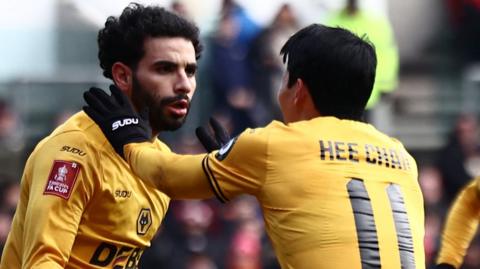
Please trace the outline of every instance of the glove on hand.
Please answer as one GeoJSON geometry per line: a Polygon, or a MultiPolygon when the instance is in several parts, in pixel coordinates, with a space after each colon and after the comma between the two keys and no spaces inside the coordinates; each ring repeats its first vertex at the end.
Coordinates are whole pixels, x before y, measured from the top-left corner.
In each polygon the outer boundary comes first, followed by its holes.
{"type": "Polygon", "coordinates": [[[111,95],[106,94],[103,90],[93,87],[84,93],[84,99],[88,105],[82,108],[88,116],[97,123],[108,140],[117,153],[124,158],[123,148],[125,144],[136,142],[142,142],[151,140],[152,133],[148,119],[148,110],[142,111],[141,115],[136,112],[126,95],[119,90],[114,84],[110,86],[111,95]]]}
{"type": "Polygon", "coordinates": [[[202,127],[204,126],[199,127],[195,130],[197,137],[207,151],[208,152],[219,149],[224,145],[230,140],[230,136],[223,126],[219,122],[213,118],[210,118],[210,125],[213,130],[213,135],[208,129],[208,127],[202,127]]]}
{"type": "Polygon", "coordinates": [[[435,269],[454,269],[456,268],[452,265],[444,263],[436,265],[435,269]]]}

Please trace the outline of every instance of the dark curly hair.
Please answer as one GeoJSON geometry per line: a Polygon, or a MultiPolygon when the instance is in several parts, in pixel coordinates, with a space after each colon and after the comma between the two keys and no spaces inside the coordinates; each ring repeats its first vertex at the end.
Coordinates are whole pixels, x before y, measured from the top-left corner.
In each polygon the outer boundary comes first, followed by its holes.
{"type": "Polygon", "coordinates": [[[181,37],[191,41],[194,47],[197,59],[199,58],[202,50],[202,46],[199,39],[199,30],[197,26],[191,22],[175,14],[157,6],[146,6],[136,3],[130,3],[123,11],[119,17],[110,16],[105,23],[105,27],[99,31],[97,40],[99,48],[98,58],[105,77],[112,79],[111,67],[116,62],[121,62],[127,65],[132,69],[136,69],[138,63],[144,54],[144,39],[151,37],[181,37]]]}

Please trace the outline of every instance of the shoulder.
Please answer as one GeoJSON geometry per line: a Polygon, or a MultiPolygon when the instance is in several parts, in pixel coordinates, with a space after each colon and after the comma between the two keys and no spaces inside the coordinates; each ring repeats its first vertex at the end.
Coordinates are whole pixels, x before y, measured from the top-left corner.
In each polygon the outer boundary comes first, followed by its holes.
{"type": "Polygon", "coordinates": [[[66,121],[55,129],[51,134],[38,143],[31,156],[37,156],[57,158],[66,158],[84,162],[86,158],[91,159],[99,151],[103,150],[107,141],[97,125],[85,114],[83,112],[79,112],[71,117],[66,121]]]}
{"type": "Polygon", "coordinates": [[[267,151],[269,140],[270,137],[275,128],[271,127],[272,123],[262,128],[248,128],[242,132],[237,136],[231,139],[224,145],[218,150],[215,156],[219,161],[224,160],[228,156],[234,156],[241,158],[252,158],[255,156],[260,156],[264,155],[267,151]]]}
{"type": "Polygon", "coordinates": [[[274,120],[267,125],[263,127],[255,128],[248,128],[244,131],[241,134],[241,136],[249,137],[253,139],[258,139],[267,138],[276,133],[286,132],[289,130],[289,126],[279,121],[274,120]]]}
{"type": "Polygon", "coordinates": [[[281,133],[285,132],[288,128],[288,126],[280,122],[276,121],[272,121],[272,122],[264,127],[258,128],[248,128],[241,133],[236,139],[240,143],[247,143],[251,145],[255,145],[257,146],[270,143],[271,137],[277,136],[281,133]]]}

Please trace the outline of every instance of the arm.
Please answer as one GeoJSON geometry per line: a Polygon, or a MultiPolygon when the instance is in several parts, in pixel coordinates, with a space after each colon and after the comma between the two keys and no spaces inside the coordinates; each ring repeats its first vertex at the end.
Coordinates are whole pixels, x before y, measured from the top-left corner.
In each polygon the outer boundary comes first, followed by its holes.
{"type": "Polygon", "coordinates": [[[236,138],[232,139],[219,150],[206,155],[180,155],[161,151],[148,142],[140,143],[132,143],[125,145],[124,149],[126,161],[131,165],[133,171],[143,180],[158,188],[174,199],[190,199],[209,198],[215,195],[220,201],[225,202],[240,194],[250,194],[255,195],[260,191],[267,176],[267,136],[262,129],[248,129],[236,138]]]}
{"type": "Polygon", "coordinates": [[[480,215],[480,201],[478,193],[478,187],[476,183],[471,183],[463,189],[451,207],[443,233],[441,246],[437,261],[437,265],[443,263],[452,265],[456,268],[459,268],[463,261],[466,252],[471,241],[474,236],[477,229],[480,215]]]}
{"type": "Polygon", "coordinates": [[[77,143],[84,140],[79,137],[61,135],[60,137],[55,137],[38,147],[27,165],[22,182],[22,199],[17,210],[15,226],[24,232],[15,235],[17,242],[12,238],[8,239],[13,241],[6,244],[6,253],[10,248],[15,249],[8,244],[18,244],[17,253],[22,264],[22,268],[63,268],[67,265],[76,236],[83,211],[93,190],[88,178],[86,159],[90,158],[91,152],[87,152],[84,145],[77,143]],[[84,157],[61,150],[64,145],[83,149],[88,153],[84,157]],[[52,185],[58,183],[62,184],[52,185]]]}
{"type": "Polygon", "coordinates": [[[126,161],[130,164],[133,172],[143,180],[161,190],[174,199],[201,199],[213,197],[213,193],[207,179],[202,167],[202,160],[208,156],[204,154],[196,155],[180,155],[167,152],[163,152],[154,147],[148,142],[142,143],[134,143],[128,144],[124,147],[125,157],[126,161]]]}
{"type": "Polygon", "coordinates": [[[84,93],[84,98],[88,105],[82,109],[97,123],[116,152],[130,164],[133,172],[143,180],[161,190],[174,199],[186,199],[207,198],[213,195],[209,187],[208,182],[202,170],[202,163],[203,155],[189,155],[183,156],[164,151],[155,147],[150,142],[152,138],[152,132],[148,120],[148,110],[140,114],[136,112],[127,96],[113,85],[109,87],[112,95],[108,95],[103,91],[94,87],[84,93]],[[127,121],[130,123],[117,125],[115,124],[127,121]]]}
{"type": "MultiPolygon", "coordinates": [[[[113,147],[131,166],[135,174],[148,183],[158,188],[174,199],[191,199],[212,197],[212,190],[222,202],[241,193],[247,193],[252,194],[258,192],[265,179],[267,154],[266,149],[267,141],[266,136],[256,135],[254,130],[246,131],[238,139],[240,146],[232,147],[237,139],[232,139],[219,150],[208,155],[179,155],[161,151],[150,143],[151,133],[147,117],[148,113],[141,115],[137,113],[128,99],[116,86],[110,86],[111,96],[101,90],[93,88],[83,94],[88,105],[82,109],[97,123],[113,147]],[[126,122],[130,122],[121,126],[116,126],[116,122],[126,122]],[[225,194],[222,192],[225,187],[225,194]]],[[[218,131],[215,135],[220,139],[218,131]]]]}

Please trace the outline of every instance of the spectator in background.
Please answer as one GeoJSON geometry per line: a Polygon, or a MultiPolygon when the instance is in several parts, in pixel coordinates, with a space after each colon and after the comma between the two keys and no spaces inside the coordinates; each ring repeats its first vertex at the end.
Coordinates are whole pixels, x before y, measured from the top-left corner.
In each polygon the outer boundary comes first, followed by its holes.
{"type": "Polygon", "coordinates": [[[425,255],[425,261],[428,269],[435,265],[435,259],[438,252],[440,240],[441,231],[443,218],[443,214],[435,210],[428,210],[428,209],[424,212],[426,213],[425,220],[425,235],[424,239],[425,255]]]}
{"type": "Polygon", "coordinates": [[[4,174],[0,174],[0,196],[1,200],[0,205],[0,251],[3,251],[3,248],[6,242],[7,237],[10,230],[12,220],[19,197],[20,193],[19,183],[8,175],[4,174]]]}
{"type": "Polygon", "coordinates": [[[17,118],[11,107],[9,107],[6,100],[0,99],[0,141],[3,145],[3,143],[7,144],[7,141],[16,135],[17,123],[17,118]]]}
{"type": "Polygon", "coordinates": [[[444,199],[444,191],[441,178],[440,173],[435,166],[424,166],[419,169],[419,181],[424,198],[426,216],[425,217],[425,235],[424,239],[425,245],[425,252],[427,269],[429,265],[434,265],[434,259],[437,253],[442,222],[447,206],[444,199]]]}
{"type": "Polygon", "coordinates": [[[479,169],[480,165],[479,161],[480,151],[478,140],[478,122],[475,115],[469,114],[463,114],[458,117],[455,123],[454,129],[450,135],[446,144],[438,153],[438,159],[436,164],[441,174],[445,188],[445,196],[448,205],[451,203],[461,188],[471,180],[475,176],[480,175],[479,169]]]}
{"type": "Polygon", "coordinates": [[[279,83],[284,70],[284,66],[280,54],[280,50],[282,46],[288,39],[292,35],[299,29],[299,24],[291,6],[288,4],[283,4],[279,9],[272,22],[266,28],[262,30],[255,40],[250,51],[250,56],[253,72],[253,86],[257,97],[263,108],[263,114],[257,115],[257,122],[264,124],[274,119],[281,120],[281,114],[277,100],[277,91],[280,87],[279,83]]]}
{"type": "MultiPolygon", "coordinates": [[[[219,268],[219,267],[215,265],[215,264],[209,256],[200,254],[194,254],[188,258],[186,269],[215,269],[219,268]]],[[[160,267],[155,267],[158,268],[160,267]]]]}
{"type": "Polygon", "coordinates": [[[252,19],[244,8],[240,5],[234,0],[223,0],[221,10],[221,17],[227,16],[231,16],[235,22],[239,25],[238,34],[236,37],[237,42],[245,44],[249,46],[252,41],[257,35],[261,29],[252,19]]]}
{"type": "Polygon", "coordinates": [[[437,167],[432,165],[433,166],[424,166],[419,169],[419,181],[422,191],[424,198],[425,207],[428,209],[432,209],[439,210],[445,209],[448,205],[445,199],[445,192],[442,178],[440,172],[437,167]]]}
{"type": "Polygon", "coordinates": [[[0,252],[1,250],[3,253],[3,249],[5,245],[7,238],[9,232],[11,227],[12,217],[9,213],[2,210],[0,210],[0,252]]]}
{"type": "Polygon", "coordinates": [[[173,1],[170,5],[170,10],[176,14],[180,16],[189,20],[192,20],[192,18],[189,12],[188,11],[187,7],[184,3],[183,1],[173,1]]]}
{"type": "Polygon", "coordinates": [[[214,34],[208,42],[210,54],[210,62],[208,66],[209,73],[215,100],[214,106],[216,110],[213,114],[222,114],[226,116],[228,120],[234,123],[233,129],[233,133],[238,133],[247,127],[256,125],[253,119],[253,115],[256,104],[256,97],[252,89],[252,79],[251,68],[248,56],[252,41],[258,33],[260,28],[254,23],[243,8],[233,1],[225,0],[222,5],[221,16],[214,34]]]}
{"type": "Polygon", "coordinates": [[[22,127],[20,123],[18,113],[8,104],[8,100],[0,98],[0,161],[4,170],[0,172],[16,177],[19,177],[22,169],[21,165],[23,156],[23,149],[25,148],[25,144],[22,127]]]}
{"type": "Polygon", "coordinates": [[[232,240],[229,242],[228,251],[226,258],[226,268],[231,269],[251,268],[252,269],[263,268],[262,259],[262,248],[261,241],[264,234],[260,208],[254,198],[249,196],[241,196],[231,204],[226,205],[227,208],[224,211],[224,217],[230,222],[235,223],[236,227],[232,235],[232,240]]]}
{"type": "Polygon", "coordinates": [[[13,217],[15,210],[19,200],[20,194],[20,186],[18,181],[7,175],[0,175],[0,189],[1,205],[0,210],[7,212],[13,217]]]}
{"type": "Polygon", "coordinates": [[[263,232],[263,226],[260,220],[255,218],[251,218],[240,223],[239,227],[233,236],[233,239],[230,245],[227,259],[227,269],[259,269],[263,268],[262,263],[262,252],[261,239],[263,232]]]}
{"type": "Polygon", "coordinates": [[[198,262],[198,257],[208,257],[210,263],[220,268],[226,268],[226,258],[229,246],[233,235],[237,229],[238,222],[234,219],[228,219],[219,207],[219,203],[213,200],[203,201],[173,201],[161,231],[150,248],[145,251],[140,268],[187,268],[198,262]]]}
{"type": "Polygon", "coordinates": [[[233,132],[236,133],[248,126],[253,124],[251,113],[255,103],[255,97],[251,87],[251,75],[247,58],[247,54],[249,49],[247,44],[238,41],[239,25],[232,15],[224,15],[219,22],[218,28],[213,38],[210,43],[211,57],[211,64],[209,67],[211,75],[211,80],[216,101],[215,108],[222,113],[225,113],[231,117],[231,121],[234,123],[233,132]],[[215,70],[222,70],[222,72],[214,71],[215,70]]]}
{"type": "Polygon", "coordinates": [[[367,104],[367,120],[373,123],[378,129],[390,134],[393,132],[391,124],[392,119],[391,102],[390,93],[397,88],[398,82],[399,56],[397,47],[392,27],[389,19],[385,16],[362,10],[359,6],[358,0],[346,0],[346,7],[340,11],[333,14],[327,20],[326,24],[333,26],[337,26],[348,29],[360,36],[365,36],[374,44],[377,55],[378,63],[376,71],[376,78],[372,94],[367,104]]]}

